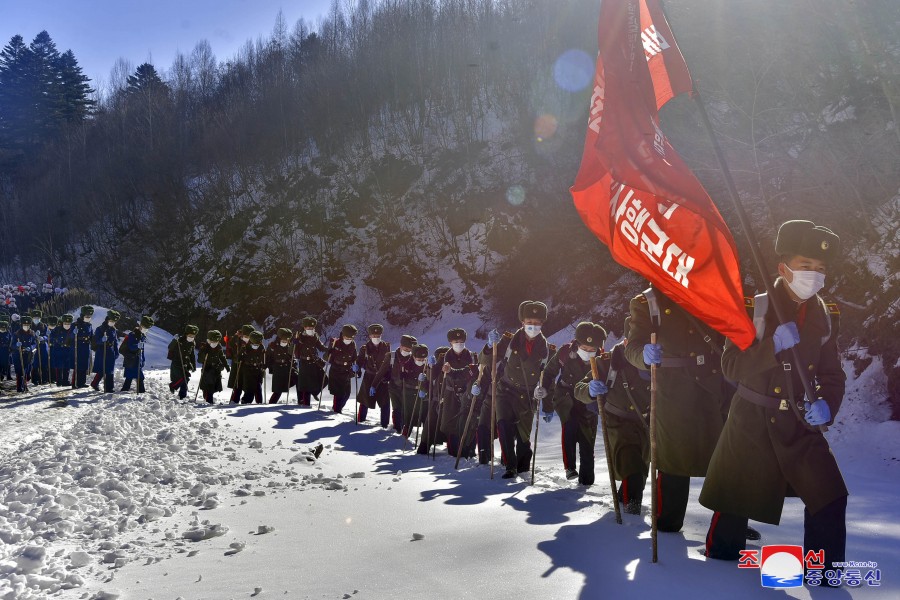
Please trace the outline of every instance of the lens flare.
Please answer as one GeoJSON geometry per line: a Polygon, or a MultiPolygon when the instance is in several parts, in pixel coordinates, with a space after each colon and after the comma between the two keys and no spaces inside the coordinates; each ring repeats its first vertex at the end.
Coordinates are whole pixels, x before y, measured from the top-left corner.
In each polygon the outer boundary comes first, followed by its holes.
{"type": "Polygon", "coordinates": [[[555,115],[549,114],[543,114],[538,116],[535,122],[534,128],[537,141],[541,142],[553,137],[558,129],[558,121],[555,115]]]}
{"type": "Polygon", "coordinates": [[[570,92],[577,92],[584,89],[591,83],[594,73],[594,66],[591,57],[583,50],[572,49],[565,52],[557,59],[554,65],[554,78],[558,86],[570,92]]]}
{"type": "Polygon", "coordinates": [[[506,194],[506,198],[509,203],[514,206],[519,206],[524,203],[526,194],[524,189],[520,186],[513,186],[508,189],[506,194]]]}

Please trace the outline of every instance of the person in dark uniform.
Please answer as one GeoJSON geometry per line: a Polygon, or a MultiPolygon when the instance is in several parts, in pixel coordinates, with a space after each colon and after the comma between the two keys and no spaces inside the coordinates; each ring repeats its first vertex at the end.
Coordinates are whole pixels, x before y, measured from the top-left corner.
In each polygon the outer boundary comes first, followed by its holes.
{"type": "Polygon", "coordinates": [[[678,532],[682,528],[687,508],[691,477],[704,477],[711,457],[726,417],[732,391],[722,375],[720,358],[724,342],[723,336],[695,318],[658,290],[652,287],[630,300],[630,319],[625,356],[632,365],[641,370],[649,370],[651,363],[658,365],[656,435],[658,470],[657,482],[659,509],[657,522],[658,530],[664,532],[678,532]],[[657,329],[657,344],[650,344],[651,332],[657,329]]]}
{"type": "Polygon", "coordinates": [[[340,338],[334,340],[326,353],[326,364],[325,368],[328,376],[328,388],[333,397],[333,412],[340,414],[351,394],[351,378],[359,374],[359,367],[356,363],[357,351],[354,338],[359,330],[353,325],[347,324],[342,327],[340,338]]]}
{"type": "Polygon", "coordinates": [[[103,322],[94,332],[93,338],[95,353],[93,367],[94,377],[90,385],[95,391],[99,391],[99,381],[103,378],[104,393],[114,393],[114,381],[115,363],[119,355],[119,335],[115,326],[121,314],[115,310],[109,310],[103,322]]]}
{"type": "Polygon", "coordinates": [[[48,317],[49,366],[51,371],[51,383],[58,387],[70,385],[69,376],[72,365],[72,353],[74,349],[74,332],[72,328],[73,319],[72,315],[66,314],[58,318],[56,324],[52,325],[54,317],[48,317]]]}
{"type": "Polygon", "coordinates": [[[10,369],[11,365],[11,356],[10,345],[12,336],[9,330],[9,322],[0,318],[0,381],[4,380],[11,380],[11,373],[10,369]]]}
{"type": "MultiPolygon", "coordinates": [[[[626,514],[640,514],[643,494],[649,469],[650,455],[649,421],[650,399],[650,372],[637,369],[626,360],[624,350],[627,340],[623,340],[614,346],[611,351],[600,356],[598,362],[601,378],[595,381],[590,374],[575,386],[575,397],[596,410],[596,399],[604,394],[603,413],[609,440],[609,450],[615,479],[621,482],[617,494],[626,514]]],[[[629,320],[626,318],[625,331],[629,330],[629,320]]]]}
{"type": "Polygon", "coordinates": [[[825,552],[825,569],[831,569],[831,563],[845,561],[847,487],[825,437],[819,428],[831,424],[841,405],[845,389],[845,377],[837,345],[839,313],[833,305],[826,304],[817,292],[824,286],[826,272],[840,254],[840,239],[831,230],[808,221],[788,221],[779,228],[774,249],[780,258],[773,296],[763,293],[753,299],[753,319],[758,337],[744,352],[728,341],[721,359],[723,372],[738,385],[725,427],[715,449],[700,497],[700,503],[714,511],[707,537],[705,554],[714,559],[737,560],[746,544],[741,533],[750,519],[778,525],[786,495],[797,496],[804,502],[804,549],[825,552]],[[817,398],[805,398],[800,375],[809,377],[817,398]],[[776,302],[789,321],[780,325],[773,306],[776,302]],[[795,347],[802,363],[790,366],[790,349],[795,347]]]}
{"type": "Polygon", "coordinates": [[[237,403],[240,401],[242,392],[240,370],[240,361],[244,349],[249,342],[249,335],[255,330],[252,325],[246,324],[232,335],[231,339],[227,340],[226,356],[231,362],[231,367],[229,372],[228,387],[232,389],[232,393],[230,399],[231,403],[237,403]]]}
{"type": "Polygon", "coordinates": [[[474,456],[474,429],[470,426],[463,440],[463,431],[473,398],[471,388],[477,376],[476,356],[464,346],[468,335],[463,328],[453,328],[448,331],[447,337],[451,349],[445,353],[442,360],[435,366],[444,374],[440,400],[442,405],[440,429],[446,437],[448,454],[456,456],[462,443],[463,449],[462,456],[467,457],[474,456]]]}
{"type": "Polygon", "coordinates": [[[266,357],[264,348],[262,344],[263,334],[258,331],[253,331],[248,336],[248,342],[243,347],[239,358],[240,362],[241,376],[240,388],[242,391],[241,404],[249,404],[255,401],[258,405],[263,403],[263,392],[262,388],[266,357]]]}
{"type": "Polygon", "coordinates": [[[50,371],[48,365],[49,356],[48,337],[48,324],[43,322],[43,312],[38,309],[33,309],[29,312],[32,319],[32,330],[38,339],[38,348],[36,352],[32,373],[32,385],[46,384],[50,382],[50,371]]]}
{"type": "MultiPolygon", "coordinates": [[[[522,327],[514,333],[502,336],[495,330],[490,332],[487,343],[479,359],[486,369],[490,369],[493,344],[498,344],[498,371],[496,413],[502,456],[507,469],[501,478],[508,479],[529,470],[532,453],[530,438],[536,404],[533,396],[538,389],[541,375],[551,353],[551,347],[540,330],[548,315],[548,309],[545,303],[534,301],[523,301],[518,308],[518,315],[522,327]]],[[[471,390],[474,396],[480,395],[481,390],[477,385],[471,390]]]]}
{"type": "Polygon", "coordinates": [[[419,374],[422,368],[416,368],[412,354],[412,349],[417,343],[416,338],[410,335],[402,335],[397,350],[388,355],[388,359],[383,362],[369,388],[369,394],[373,397],[377,394],[379,385],[388,382],[388,391],[392,408],[392,421],[394,430],[408,437],[407,421],[413,417],[405,412],[406,408],[410,410],[415,400],[419,374]]]}
{"type": "Polygon", "coordinates": [[[365,371],[357,393],[358,406],[357,423],[365,422],[369,409],[380,408],[380,423],[382,428],[386,428],[388,424],[390,415],[390,398],[388,388],[388,382],[383,380],[375,389],[375,395],[368,394],[377,373],[390,354],[390,344],[382,340],[383,326],[379,324],[372,324],[366,329],[370,339],[360,349],[357,360],[357,365],[365,371]]]}
{"type": "Polygon", "coordinates": [[[31,377],[34,357],[37,348],[38,338],[31,330],[32,320],[30,316],[22,316],[20,320],[19,329],[13,333],[8,351],[11,351],[16,378],[17,392],[23,392],[27,391],[29,381],[31,377]]]}
{"type": "Polygon", "coordinates": [[[75,332],[75,350],[73,360],[74,373],[73,378],[73,387],[78,388],[87,387],[87,374],[91,369],[91,352],[94,332],[92,322],[95,307],[88,305],[80,307],[80,316],[75,322],[73,328],[75,332]]]}
{"type": "Polygon", "coordinates": [[[320,357],[319,352],[324,352],[328,349],[319,339],[316,332],[317,320],[310,316],[301,319],[301,330],[297,334],[294,340],[294,355],[297,360],[297,379],[296,384],[298,405],[302,407],[311,407],[311,396],[318,396],[321,392],[324,376],[324,360],[320,357]]]}
{"type": "Polygon", "coordinates": [[[221,370],[231,370],[222,345],[222,333],[217,330],[211,330],[207,332],[206,341],[201,343],[198,348],[198,362],[202,364],[199,387],[203,394],[204,400],[209,404],[215,404],[215,393],[223,390],[221,370]]]}
{"type": "MultiPolygon", "coordinates": [[[[427,392],[421,403],[423,426],[419,445],[417,449],[417,454],[429,454],[432,446],[445,442],[445,437],[439,427],[439,418],[441,411],[441,404],[439,400],[441,386],[445,376],[441,370],[435,368],[438,362],[443,360],[444,355],[451,349],[446,346],[442,346],[437,348],[432,356],[427,357],[425,374],[427,379],[423,382],[423,388],[427,392]]],[[[416,348],[418,345],[413,347],[414,353],[416,348]]]]}
{"type": "Polygon", "coordinates": [[[266,351],[266,367],[272,376],[272,392],[269,400],[270,404],[278,403],[282,394],[288,392],[291,386],[291,380],[293,360],[293,347],[290,343],[294,332],[287,328],[279,328],[276,335],[276,339],[271,342],[266,351]]]}
{"type": "Polygon", "coordinates": [[[560,347],[549,360],[544,372],[542,389],[538,389],[535,396],[542,399],[542,418],[547,422],[551,422],[554,412],[559,413],[562,424],[561,437],[564,464],[567,480],[578,479],[579,484],[589,486],[594,484],[594,450],[598,422],[596,402],[576,401],[575,390],[577,384],[591,374],[590,359],[596,356],[606,338],[606,332],[600,325],[589,322],[581,322],[576,327],[574,340],[560,347]]]}
{"type": "Polygon", "coordinates": [[[188,385],[191,373],[196,370],[195,341],[199,328],[195,325],[186,325],[183,334],[179,335],[172,339],[167,348],[167,357],[170,361],[170,379],[169,388],[172,393],[177,392],[179,399],[186,398],[188,391],[188,385]]]}
{"type": "Polygon", "coordinates": [[[146,333],[154,324],[152,317],[144,315],[134,329],[126,335],[121,344],[120,351],[123,357],[124,380],[121,392],[129,392],[132,380],[137,379],[137,393],[145,393],[144,378],[145,353],[146,333]]]}

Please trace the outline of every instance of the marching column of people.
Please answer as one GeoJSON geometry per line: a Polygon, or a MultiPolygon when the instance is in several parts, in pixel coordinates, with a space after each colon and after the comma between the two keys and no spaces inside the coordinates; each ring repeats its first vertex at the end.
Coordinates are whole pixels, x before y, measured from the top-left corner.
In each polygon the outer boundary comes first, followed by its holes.
{"type": "MultiPolygon", "coordinates": [[[[545,303],[527,300],[518,306],[519,330],[509,334],[491,330],[480,353],[468,350],[466,330],[455,327],[447,332],[448,345],[432,353],[412,335],[402,335],[395,350],[383,339],[384,325],[369,324],[366,343],[356,348],[357,327],[347,323],[327,345],[319,337],[316,318],[304,316],[297,331],[281,327],[267,347],[262,332],[246,324],[229,338],[212,329],[197,346],[198,326],[189,325],[169,343],[170,391],[185,399],[191,374],[201,365],[198,389],[208,405],[222,389],[222,370],[229,371],[230,403],[263,403],[267,371],[271,376],[271,404],[296,387],[298,406],[309,407],[326,386],[333,398],[332,411],[341,414],[356,385],[357,423],[365,423],[369,410],[379,408],[379,424],[407,437],[421,424],[419,454],[445,443],[447,452],[489,462],[497,438],[507,480],[530,469],[535,412],[548,423],[559,413],[563,465],[567,478],[587,487],[595,483],[594,449],[601,418],[605,424],[607,451],[625,513],[640,514],[650,466],[650,370],[657,368],[656,418],[658,529],[678,533],[685,523],[691,478],[705,477],[699,503],[712,511],[704,552],[712,559],[738,560],[749,539],[759,539],[748,520],[779,524],[785,496],[796,495],[804,502],[804,547],[826,552],[828,564],[845,560],[847,487],[820,427],[832,424],[844,398],[845,380],[838,350],[839,312],[818,294],[840,251],[840,238],[830,230],[809,221],[788,221],[781,226],[775,243],[779,274],[772,291],[747,300],[758,335],[752,345],[743,351],[653,286],[630,299],[623,340],[604,352],[607,333],[600,324],[584,321],[576,325],[574,339],[556,349],[541,332],[550,314],[545,303]],[[780,323],[774,307],[791,320],[780,323]],[[816,398],[804,397],[805,389],[815,390],[816,398]],[[800,364],[788,355],[796,349],[800,364]],[[490,367],[496,358],[496,382],[490,367]]],[[[112,309],[95,329],[92,306],[82,306],[79,315],[44,316],[39,308],[22,315],[0,315],[0,380],[9,380],[14,371],[19,393],[34,385],[85,387],[87,371],[94,373],[90,387],[112,393],[116,360],[123,355],[124,391],[144,392],[145,344],[154,320],[146,315],[123,338],[116,327],[121,315],[112,309]]]]}

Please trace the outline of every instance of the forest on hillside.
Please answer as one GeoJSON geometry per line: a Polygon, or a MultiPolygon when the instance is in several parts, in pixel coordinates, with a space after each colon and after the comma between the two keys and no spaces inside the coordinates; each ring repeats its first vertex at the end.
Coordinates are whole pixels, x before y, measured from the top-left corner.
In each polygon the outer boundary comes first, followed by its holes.
{"type": "MultiPolygon", "coordinates": [[[[236,57],[215,57],[207,40],[169,65],[116,63],[106,89],[96,92],[77,66],[77,50],[59,52],[48,33],[22,32],[0,51],[0,280],[36,279],[48,270],[67,286],[91,289],[105,304],[153,314],[172,330],[185,321],[231,328],[250,319],[269,329],[312,312],[330,327],[349,314],[402,328],[449,308],[509,324],[522,297],[545,299],[553,310],[549,330],[590,315],[620,332],[625,301],[642,283],[616,264],[580,222],[568,193],[581,159],[596,41],[598,0],[334,0],[330,13],[315,24],[276,17],[270,36],[248,42],[236,57]]],[[[833,228],[843,239],[846,259],[828,282],[827,294],[842,307],[842,345],[861,368],[880,355],[900,419],[900,342],[896,338],[900,291],[900,115],[900,5],[893,0],[822,0],[816,3],[767,0],[667,0],[663,6],[708,109],[772,270],[771,242],[780,221],[804,217],[833,228]]],[[[711,149],[691,100],[679,97],[663,109],[663,129],[709,191],[733,230],[745,267],[748,295],[760,286],[711,149]]]]}

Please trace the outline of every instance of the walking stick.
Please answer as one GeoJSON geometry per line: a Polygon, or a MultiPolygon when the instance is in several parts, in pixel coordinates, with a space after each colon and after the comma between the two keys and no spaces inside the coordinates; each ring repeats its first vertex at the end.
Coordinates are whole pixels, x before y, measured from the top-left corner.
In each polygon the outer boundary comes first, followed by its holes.
{"type": "Polygon", "coordinates": [[[492,358],[491,373],[492,377],[491,386],[491,423],[489,440],[490,448],[490,479],[494,479],[494,440],[496,425],[497,370],[497,343],[492,346],[492,358]]]}
{"type": "MultiPolygon", "coordinates": [[[[317,412],[321,410],[322,399],[325,383],[326,378],[328,374],[328,370],[323,368],[323,375],[319,393],[317,412]]],[[[338,338],[333,338],[333,341],[331,349],[333,351],[337,346],[338,338]]],[[[325,366],[327,367],[331,357],[329,352],[328,358],[325,362],[325,366]]]]}
{"type": "MultiPolygon", "coordinates": [[[[536,455],[538,441],[539,425],[542,419],[537,410],[538,407],[536,405],[535,416],[535,435],[532,459],[531,474],[531,485],[534,485],[535,479],[536,455]]],[[[543,377],[543,371],[540,376],[538,385],[542,387],[543,377]]],[[[540,404],[541,400],[534,399],[540,404]]]]}
{"type": "MultiPolygon", "coordinates": [[[[650,408],[650,438],[651,450],[650,479],[652,483],[651,498],[651,529],[652,563],[658,562],[658,545],[657,541],[658,525],[658,495],[657,472],[656,415],[657,383],[657,364],[650,364],[651,379],[650,408]]],[[[657,335],[656,328],[659,324],[654,322],[650,337],[650,344],[657,344],[657,335]]]]}
{"type": "MultiPolygon", "coordinates": [[[[102,376],[104,388],[104,394],[106,391],[106,367],[107,347],[108,339],[103,342],[103,356],[102,365],[103,374],[102,376]]],[[[104,338],[109,338],[104,331],[104,338]]]]}
{"type": "MultiPolygon", "coordinates": [[[[23,393],[28,391],[26,372],[24,362],[23,353],[21,345],[18,345],[18,351],[20,360],[20,364],[22,383],[23,393]]],[[[21,343],[21,341],[18,342],[21,343]]]]}
{"type": "Polygon", "coordinates": [[[49,338],[49,327],[48,330],[48,343],[47,341],[48,347],[48,370],[51,381],[50,383],[55,383],[57,382],[52,380],[57,378],[54,377],[52,366],[51,349],[49,338]]]}
{"type": "MultiPolygon", "coordinates": [[[[475,396],[472,396],[471,403],[462,433],[454,467],[455,470],[458,470],[458,466],[461,458],[462,450],[473,414],[476,401],[475,396]]],[[[484,369],[484,365],[479,365],[479,369],[477,381],[476,383],[480,386],[484,369]]]]}
{"type": "MultiPolygon", "coordinates": [[[[608,470],[616,520],[617,524],[622,524],[622,521],[617,488],[614,474],[607,427],[606,420],[602,417],[603,407],[603,403],[599,395],[596,400],[598,409],[598,419],[601,425],[602,435],[608,470]]],[[[596,355],[590,359],[591,372],[593,379],[599,381],[600,375],[596,355]]]]}
{"type": "Polygon", "coordinates": [[[199,395],[200,387],[202,380],[209,358],[210,352],[208,352],[201,368],[200,379],[198,386],[195,392],[195,396],[194,400],[195,404],[199,395]]]}

